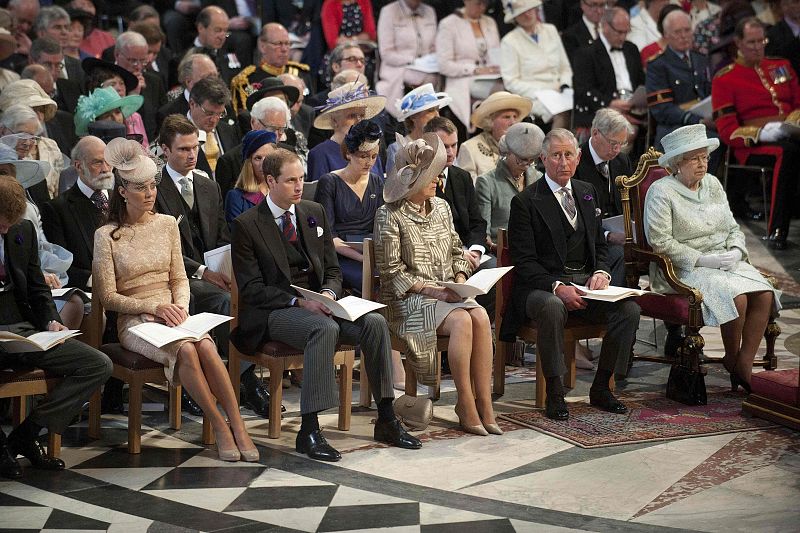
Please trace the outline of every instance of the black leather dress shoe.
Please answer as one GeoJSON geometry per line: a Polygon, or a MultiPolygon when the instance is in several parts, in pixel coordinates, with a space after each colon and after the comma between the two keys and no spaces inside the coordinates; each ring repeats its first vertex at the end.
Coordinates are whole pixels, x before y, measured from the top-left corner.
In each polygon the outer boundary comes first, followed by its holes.
{"type": "Polygon", "coordinates": [[[555,420],[563,421],[568,420],[569,414],[565,400],[563,395],[547,395],[545,402],[545,413],[546,417],[555,420]]]}
{"type": "Polygon", "coordinates": [[[374,432],[374,438],[376,441],[388,443],[396,447],[407,449],[420,449],[422,445],[421,441],[404,430],[401,425],[399,419],[395,418],[393,420],[387,421],[382,421],[378,420],[375,425],[374,432]]]}
{"type": "MultiPolygon", "coordinates": [[[[262,381],[254,377],[250,379],[243,380],[240,386],[240,393],[241,405],[253,410],[256,414],[264,418],[269,418],[270,395],[267,389],[264,385],[262,381]]],[[[286,409],[282,404],[281,411],[285,413],[286,409]]]]}
{"type": "Polygon", "coordinates": [[[614,397],[613,393],[609,389],[597,391],[590,390],[589,399],[590,397],[590,405],[598,407],[605,411],[617,414],[623,414],[627,412],[627,407],[614,397]]]}
{"type": "Polygon", "coordinates": [[[767,239],[769,244],[770,248],[777,250],[784,250],[788,247],[786,232],[785,232],[777,228],[774,232],[769,235],[767,239]]]}
{"type": "Polygon", "coordinates": [[[298,433],[296,440],[296,452],[307,454],[310,458],[323,461],[334,462],[341,460],[341,455],[338,451],[328,444],[325,438],[322,434],[321,430],[316,430],[309,433],[298,433]]]}
{"type": "Polygon", "coordinates": [[[202,416],[203,413],[200,407],[186,391],[184,388],[182,391],[181,407],[182,411],[186,412],[194,416],[202,416]]]}
{"type": "Polygon", "coordinates": [[[14,454],[12,454],[7,446],[5,445],[0,446],[0,476],[10,479],[18,479],[22,477],[22,470],[14,454]]]}
{"type": "Polygon", "coordinates": [[[46,470],[63,470],[66,464],[60,459],[48,456],[40,442],[36,438],[29,440],[21,437],[13,431],[8,438],[8,448],[11,452],[11,456],[21,455],[27,458],[35,468],[46,470]]]}
{"type": "Polygon", "coordinates": [[[103,391],[101,401],[101,413],[106,414],[124,414],[124,403],[123,390],[124,382],[116,378],[110,378],[105,385],[103,391]]]}

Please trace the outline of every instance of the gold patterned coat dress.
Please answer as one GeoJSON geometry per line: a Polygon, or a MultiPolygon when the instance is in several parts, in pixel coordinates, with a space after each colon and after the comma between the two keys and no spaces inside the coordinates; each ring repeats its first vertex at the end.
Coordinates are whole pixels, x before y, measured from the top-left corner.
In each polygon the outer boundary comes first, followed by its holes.
{"type": "Polygon", "coordinates": [[[185,341],[176,341],[161,348],[157,348],[129,332],[130,328],[153,318],[159,305],[167,303],[174,303],[188,310],[190,293],[181,250],[180,237],[176,219],[168,215],[156,214],[146,222],[123,227],[115,234],[116,240],[111,235],[116,228],[116,224],[106,224],[95,232],[92,285],[105,309],[118,312],[117,326],[120,342],[124,348],[143,355],[164,365],[165,374],[171,383],[178,384],[175,368],[178,351],[185,341]]]}
{"type": "Polygon", "coordinates": [[[434,285],[439,281],[453,281],[457,272],[464,272],[468,277],[472,270],[468,261],[464,259],[462,244],[454,228],[450,208],[446,200],[434,196],[431,200],[431,211],[426,215],[421,215],[409,201],[403,200],[381,206],[376,213],[374,232],[376,263],[380,276],[380,301],[387,305],[387,320],[391,331],[409,345],[407,355],[421,383],[429,386],[436,381],[436,329],[452,307],[477,307],[470,299],[463,304],[449,304],[421,294],[407,292],[418,282],[434,285]]]}

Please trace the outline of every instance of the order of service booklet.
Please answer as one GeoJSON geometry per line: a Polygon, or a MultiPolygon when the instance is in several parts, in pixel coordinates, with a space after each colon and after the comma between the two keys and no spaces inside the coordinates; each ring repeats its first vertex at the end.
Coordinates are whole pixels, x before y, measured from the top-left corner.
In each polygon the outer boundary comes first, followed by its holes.
{"type": "Polygon", "coordinates": [[[348,296],[338,300],[333,300],[320,293],[306,289],[294,285],[290,285],[304,298],[310,300],[317,301],[325,305],[335,317],[350,321],[354,321],[365,314],[387,306],[382,304],[354,296],[348,296]]]}
{"type": "Polygon", "coordinates": [[[204,312],[189,317],[180,325],[173,327],[157,322],[146,322],[130,328],[129,331],[149,343],[159,348],[177,340],[187,340],[198,341],[210,330],[233,319],[233,317],[211,313],[204,312]]]}
{"type": "Polygon", "coordinates": [[[449,282],[438,282],[439,285],[451,289],[463,298],[468,298],[487,294],[496,283],[501,278],[511,270],[514,266],[489,268],[480,270],[463,283],[449,282]]]}
{"type": "Polygon", "coordinates": [[[6,331],[0,331],[0,349],[10,353],[21,353],[45,351],[63,342],[68,339],[81,334],[80,330],[63,330],[61,331],[42,331],[26,337],[6,331]]]}
{"type": "Polygon", "coordinates": [[[582,298],[613,302],[630,297],[641,296],[647,294],[661,294],[649,291],[616,286],[610,286],[605,289],[595,290],[591,290],[584,286],[572,283],[573,286],[586,293],[582,298]]]}

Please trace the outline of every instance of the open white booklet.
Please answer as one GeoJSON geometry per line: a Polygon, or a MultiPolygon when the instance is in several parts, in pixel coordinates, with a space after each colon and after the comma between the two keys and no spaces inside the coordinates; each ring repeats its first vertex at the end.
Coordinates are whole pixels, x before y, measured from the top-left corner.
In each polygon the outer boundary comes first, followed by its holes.
{"type": "Polygon", "coordinates": [[[0,331],[0,351],[5,351],[9,353],[21,353],[45,351],[63,342],[68,339],[81,334],[80,330],[64,330],[60,331],[42,331],[26,337],[6,331],[0,331]]]}
{"type": "Polygon", "coordinates": [[[228,244],[206,252],[204,254],[204,263],[211,271],[226,275],[231,280],[233,276],[231,253],[231,245],[228,244]]]}
{"type": "Polygon", "coordinates": [[[487,294],[496,283],[501,278],[513,268],[512,265],[507,267],[489,268],[480,270],[463,283],[449,282],[438,282],[439,285],[451,289],[463,298],[468,298],[487,294]]]}
{"type": "Polygon", "coordinates": [[[58,298],[67,299],[77,294],[85,303],[91,302],[92,297],[91,292],[85,292],[79,288],[71,287],[67,287],[65,288],[51,289],[51,294],[54,298],[58,298]]]}
{"type": "Polygon", "coordinates": [[[177,340],[186,340],[199,341],[207,332],[221,324],[230,321],[233,317],[205,312],[191,316],[179,326],[172,327],[156,322],[146,322],[130,328],[129,331],[149,343],[159,348],[177,340]]]}
{"type": "Polygon", "coordinates": [[[350,321],[355,321],[363,315],[381,308],[387,307],[383,304],[353,296],[348,296],[338,300],[333,300],[322,294],[293,285],[290,285],[304,298],[310,300],[317,301],[325,305],[335,317],[350,321]]]}
{"type": "Polygon", "coordinates": [[[645,294],[660,294],[649,291],[638,289],[633,289],[625,287],[614,286],[610,286],[605,289],[597,290],[591,290],[584,286],[573,283],[571,284],[586,293],[582,298],[613,302],[630,297],[641,296],[645,294]]]}

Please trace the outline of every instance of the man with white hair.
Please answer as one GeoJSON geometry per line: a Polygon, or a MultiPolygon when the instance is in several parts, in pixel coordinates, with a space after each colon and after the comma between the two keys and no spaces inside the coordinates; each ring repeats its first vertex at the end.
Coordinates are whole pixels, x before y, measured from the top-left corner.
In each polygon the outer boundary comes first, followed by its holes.
{"type": "MultiPolygon", "coordinates": [[[[208,55],[200,53],[187,53],[180,62],[178,66],[178,80],[181,85],[182,91],[177,97],[167,104],[158,109],[157,116],[159,125],[167,115],[174,114],[185,115],[189,110],[189,104],[190,92],[195,83],[200,80],[209,77],[219,77],[219,73],[216,65],[208,55]]],[[[227,112],[232,115],[232,111],[227,112]]]]}
{"type": "Polygon", "coordinates": [[[139,33],[128,31],[120,34],[117,38],[114,50],[114,59],[116,64],[134,74],[139,80],[139,84],[136,89],[129,91],[129,94],[141,94],[145,99],[139,111],[143,121],[149,139],[156,138],[158,128],[157,111],[167,103],[166,93],[160,76],[156,73],[145,69],[150,61],[149,49],[145,38],[139,33]]]}
{"type": "MultiPolygon", "coordinates": [[[[56,6],[41,8],[36,18],[34,26],[37,38],[45,37],[49,37],[59,42],[62,48],[69,45],[70,31],[70,18],[67,12],[63,8],[56,6]]],[[[65,55],[64,60],[64,65],[61,70],[61,77],[75,81],[82,87],[85,83],[85,77],[79,60],[65,55]]]]}
{"type": "MultiPolygon", "coordinates": [[[[291,116],[289,108],[282,98],[275,96],[268,96],[255,103],[250,112],[250,130],[264,130],[276,133],[279,142],[286,141],[287,137],[286,131],[289,127],[291,116]]],[[[242,147],[240,143],[229,150],[218,160],[215,178],[221,189],[223,198],[235,183],[243,166],[242,155],[242,147]]]]}
{"type": "Polygon", "coordinates": [[[44,205],[41,211],[44,232],[50,242],[61,246],[73,253],[73,261],[68,271],[71,286],[77,287],[85,291],[91,291],[92,284],[91,279],[94,238],[94,232],[101,225],[108,211],[109,190],[113,188],[114,180],[111,167],[104,159],[105,143],[97,137],[87,136],[80,139],[71,152],[72,163],[78,174],[78,179],[74,185],[56,198],[44,205]]]}

